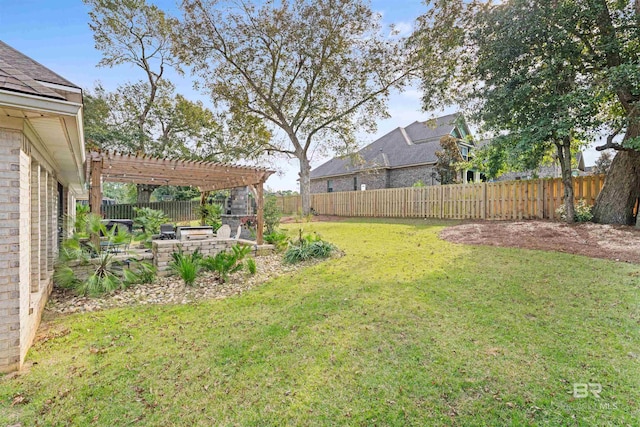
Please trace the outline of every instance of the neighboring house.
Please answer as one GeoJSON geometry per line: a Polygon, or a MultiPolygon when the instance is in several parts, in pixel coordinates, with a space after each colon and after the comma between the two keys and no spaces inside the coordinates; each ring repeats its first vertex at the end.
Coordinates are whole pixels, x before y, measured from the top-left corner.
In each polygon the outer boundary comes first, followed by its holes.
{"type": "Polygon", "coordinates": [[[52,275],[60,240],[63,236],[63,219],[75,213],[75,195],[84,191],[84,179],[83,164],[85,160],[82,119],[82,92],[80,88],[33,60],[0,41],[0,175],[0,282],[0,371],[4,372],[19,369],[32,342],[45,304],[52,287],[52,275]]]}
{"type": "MultiPolygon", "coordinates": [[[[439,141],[443,136],[451,135],[459,139],[459,146],[463,157],[467,160],[474,146],[469,131],[462,114],[451,114],[426,122],[415,122],[406,127],[399,127],[358,151],[355,155],[336,157],[311,171],[311,193],[320,193],[346,191],[353,191],[389,188],[409,187],[420,181],[426,185],[439,185],[438,176],[435,170],[435,165],[437,161],[436,152],[442,150],[439,141]]],[[[469,181],[477,181],[480,177],[478,173],[473,171],[465,171],[463,176],[469,181]]]]}
{"type": "MultiPolygon", "coordinates": [[[[521,180],[543,178],[562,178],[562,171],[559,160],[554,156],[552,162],[548,164],[541,165],[538,169],[518,172],[506,172],[492,181],[504,181],[521,180]]],[[[572,171],[573,176],[583,176],[592,174],[589,168],[585,167],[584,157],[582,152],[578,152],[575,158],[574,167],[572,171]]]]}

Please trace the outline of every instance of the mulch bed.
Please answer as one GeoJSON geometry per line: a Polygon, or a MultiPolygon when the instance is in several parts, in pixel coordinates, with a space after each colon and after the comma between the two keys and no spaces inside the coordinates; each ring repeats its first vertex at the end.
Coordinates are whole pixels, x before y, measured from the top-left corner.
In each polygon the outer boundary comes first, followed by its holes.
{"type": "Polygon", "coordinates": [[[590,223],[574,224],[570,225],[565,223],[545,221],[476,221],[465,223],[446,228],[439,234],[442,239],[455,243],[523,248],[564,252],[596,258],[600,258],[633,263],[640,263],[640,230],[629,226],[616,226],[590,223]]]}

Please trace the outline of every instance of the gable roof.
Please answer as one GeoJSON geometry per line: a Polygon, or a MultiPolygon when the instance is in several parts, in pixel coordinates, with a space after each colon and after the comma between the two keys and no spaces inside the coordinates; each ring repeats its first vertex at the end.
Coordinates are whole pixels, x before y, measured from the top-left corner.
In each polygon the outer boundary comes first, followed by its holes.
{"type": "Polygon", "coordinates": [[[68,87],[76,90],[80,88],[34,60],[26,56],[0,40],[0,89],[57,99],[66,99],[62,95],[49,88],[44,84],[49,83],[68,87]]]}
{"type": "Polygon", "coordinates": [[[388,169],[423,164],[435,163],[437,159],[435,153],[442,149],[439,140],[444,136],[452,134],[455,129],[462,127],[465,133],[469,133],[463,118],[459,113],[455,113],[437,118],[434,123],[417,121],[406,127],[399,127],[358,151],[354,156],[346,156],[336,157],[323,164],[311,171],[311,179],[349,174],[362,170],[384,168],[388,169]]]}

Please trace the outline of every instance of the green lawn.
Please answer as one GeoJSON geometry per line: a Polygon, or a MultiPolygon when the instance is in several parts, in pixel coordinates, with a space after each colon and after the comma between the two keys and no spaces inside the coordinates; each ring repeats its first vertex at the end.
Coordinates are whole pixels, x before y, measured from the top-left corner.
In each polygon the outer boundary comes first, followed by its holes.
{"type": "Polygon", "coordinates": [[[316,231],[345,251],[345,255],[282,277],[241,296],[196,305],[140,307],[63,317],[49,322],[49,339],[38,342],[29,353],[30,372],[16,378],[0,380],[0,424],[83,425],[417,425],[501,426],[510,425],[638,425],[640,418],[640,266],[548,252],[454,245],[436,238],[444,223],[421,221],[355,221],[288,225],[290,230],[316,231]],[[573,398],[574,383],[600,383],[600,397],[573,398]]]}

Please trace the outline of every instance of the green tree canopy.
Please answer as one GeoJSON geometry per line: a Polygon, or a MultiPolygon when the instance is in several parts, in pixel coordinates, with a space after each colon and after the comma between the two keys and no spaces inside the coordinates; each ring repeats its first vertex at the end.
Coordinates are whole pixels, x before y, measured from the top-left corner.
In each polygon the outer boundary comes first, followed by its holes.
{"type": "Polygon", "coordinates": [[[363,0],[343,0],[328,2],[297,0],[289,2],[266,1],[260,4],[197,0],[187,0],[182,3],[184,14],[182,25],[176,32],[176,52],[181,59],[192,66],[214,101],[240,122],[257,121],[265,122],[275,137],[260,148],[268,154],[278,153],[298,158],[300,165],[300,187],[304,212],[308,214],[310,206],[310,158],[314,152],[352,149],[356,145],[355,134],[358,129],[375,129],[377,119],[386,115],[386,100],[390,89],[401,87],[407,75],[404,52],[398,40],[392,40],[381,32],[380,17],[375,15],[363,0]]]}
{"type": "MultiPolygon", "coordinates": [[[[589,142],[597,132],[607,129],[627,129],[623,142],[617,145],[610,139],[604,148],[617,148],[624,159],[634,150],[638,129],[635,108],[640,92],[638,88],[638,3],[598,0],[574,1],[535,1],[512,0],[499,4],[453,0],[437,0],[419,21],[419,26],[411,41],[417,46],[425,92],[424,104],[427,108],[448,103],[462,103],[471,110],[484,129],[497,136],[485,151],[484,157],[494,173],[506,165],[517,168],[532,168],[540,164],[554,146],[562,166],[566,188],[570,183],[571,153],[577,143],[589,142]]],[[[610,211],[626,210],[631,200],[635,203],[640,187],[637,178],[629,180],[621,173],[619,178],[606,180],[611,187],[622,185],[629,196],[619,206],[609,202],[610,211]]],[[[636,175],[630,161],[625,167],[636,175]]],[[[567,201],[573,195],[565,194],[567,201]]]]}

